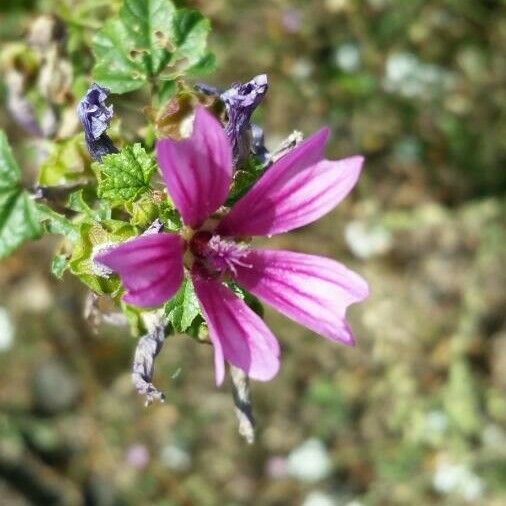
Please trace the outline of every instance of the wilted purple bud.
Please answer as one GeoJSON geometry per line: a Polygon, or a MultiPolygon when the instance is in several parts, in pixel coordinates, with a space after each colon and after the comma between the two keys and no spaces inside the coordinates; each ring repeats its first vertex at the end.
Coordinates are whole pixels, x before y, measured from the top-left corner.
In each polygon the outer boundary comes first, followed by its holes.
{"type": "Polygon", "coordinates": [[[268,89],[268,84],[267,75],[262,74],[255,77],[247,83],[239,83],[235,84],[229,89],[221,94],[221,98],[226,106],[229,120],[226,129],[227,134],[231,140],[235,164],[240,163],[246,159],[250,152],[252,144],[251,133],[251,117],[254,111],[263,99],[268,89]]]}
{"type": "Polygon", "coordinates": [[[79,104],[78,109],[78,114],[84,129],[87,144],[91,157],[95,160],[101,161],[102,156],[112,153],[118,152],[118,150],[106,133],[113,115],[113,106],[108,106],[105,102],[108,96],[109,90],[93,83],[88,90],[86,94],[79,104]]]}
{"type": "Polygon", "coordinates": [[[139,394],[144,395],[146,399],[146,406],[150,404],[155,400],[164,401],[164,394],[155,387],[152,382],[154,373],[154,366],[155,358],[161,350],[165,339],[166,320],[162,317],[157,317],[159,320],[154,322],[148,332],[139,341],[135,353],[132,373],[132,377],[134,385],[139,394]]]}

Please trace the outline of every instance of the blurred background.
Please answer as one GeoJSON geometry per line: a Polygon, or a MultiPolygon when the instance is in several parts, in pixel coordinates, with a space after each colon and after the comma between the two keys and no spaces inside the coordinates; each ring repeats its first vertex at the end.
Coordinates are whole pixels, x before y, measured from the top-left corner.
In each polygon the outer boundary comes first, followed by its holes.
{"type": "MultiPolygon", "coordinates": [[[[308,134],[326,123],[333,129],[329,158],[362,153],[368,158],[361,182],[345,202],[318,223],[273,240],[274,246],[335,257],[359,272],[371,283],[372,296],[365,304],[351,308],[350,318],[359,341],[355,350],[333,345],[269,310],[265,318],[282,342],[284,361],[280,375],[268,384],[254,383],[253,391],[258,427],[257,444],[248,447],[238,435],[229,386],[215,388],[211,350],[184,337],[170,338],[157,362],[156,383],[167,393],[167,403],[146,408],[131,386],[130,368],[135,342],[126,329],[101,326],[95,334],[81,315],[87,290],[69,275],[60,283],[48,271],[56,240],[51,237],[25,247],[0,264],[0,504],[5,505],[301,506],[506,505],[506,251],[505,202],[506,178],[506,2],[502,0],[256,0],[204,0],[177,3],[200,9],[211,18],[214,30],[210,43],[219,60],[219,70],[208,81],[222,87],[267,71],[270,81],[269,95],[255,119],[264,126],[271,148],[296,129],[308,134]]],[[[114,13],[120,2],[113,0],[2,0],[0,4],[0,44],[24,41],[40,13],[58,14],[68,22],[68,51],[83,62],[89,57],[76,41],[90,39],[99,18],[87,17],[95,8],[114,13]]],[[[32,138],[11,119],[5,106],[9,91],[5,69],[0,76],[0,127],[5,129],[21,161],[36,147],[32,138]]],[[[58,72],[49,72],[49,82],[55,84],[58,72]]],[[[25,177],[34,182],[28,162],[25,177]]]]}

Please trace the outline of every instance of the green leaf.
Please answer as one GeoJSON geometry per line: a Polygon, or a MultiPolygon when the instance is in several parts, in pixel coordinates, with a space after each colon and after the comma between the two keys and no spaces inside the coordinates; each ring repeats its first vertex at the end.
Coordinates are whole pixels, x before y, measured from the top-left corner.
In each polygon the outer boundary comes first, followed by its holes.
{"type": "Polygon", "coordinates": [[[176,80],[172,80],[168,81],[164,81],[160,82],[158,89],[158,98],[159,104],[164,104],[169,101],[172,97],[176,95],[178,89],[176,80]]]}
{"type": "Polygon", "coordinates": [[[86,177],[91,175],[89,168],[91,160],[86,147],[84,139],[84,134],[78,134],[70,138],[54,142],[51,146],[49,156],[43,163],[40,169],[38,181],[40,185],[47,186],[55,186],[85,181],[86,177]]]}
{"type": "Polygon", "coordinates": [[[93,71],[94,78],[102,85],[107,87],[114,93],[125,93],[139,89],[149,81],[153,82],[156,77],[168,80],[172,80],[186,70],[194,67],[197,71],[204,60],[210,60],[206,48],[206,41],[210,28],[209,22],[199,13],[182,9],[178,11],[170,0],[125,0],[118,18],[108,21],[94,39],[93,47],[97,62],[93,71]],[[172,71],[161,76],[169,65],[172,71]]]}
{"type": "Polygon", "coordinates": [[[170,59],[171,53],[166,46],[165,38],[171,31],[172,19],[175,13],[175,6],[168,0],[125,0],[118,19],[108,21],[94,39],[93,46],[97,62],[94,68],[94,78],[115,93],[123,93],[141,88],[149,78],[157,75],[170,59]]]}
{"type": "Polygon", "coordinates": [[[174,60],[179,60],[186,59],[189,68],[201,64],[201,66],[204,59],[208,61],[213,58],[210,54],[206,53],[207,39],[211,29],[210,21],[199,12],[186,9],[179,9],[174,17],[173,24],[173,42],[176,47],[174,55],[174,60]]]}
{"type": "Polygon", "coordinates": [[[255,156],[251,156],[245,163],[245,165],[235,172],[233,184],[227,204],[229,206],[233,205],[236,202],[249,191],[249,190],[263,174],[265,170],[264,164],[255,156]]]}
{"type": "Polygon", "coordinates": [[[173,327],[176,332],[182,333],[188,330],[197,316],[200,316],[200,307],[191,280],[185,279],[179,291],[165,305],[165,315],[173,327]]]}
{"type": "Polygon", "coordinates": [[[50,233],[62,235],[73,242],[79,237],[79,228],[63,215],[58,213],[46,205],[41,203],[37,204],[38,219],[44,226],[46,231],[50,233]]]}
{"type": "Polygon", "coordinates": [[[7,138],[3,131],[0,131],[0,192],[11,190],[12,188],[20,185],[21,179],[21,173],[8,142],[7,138]]]}
{"type": "Polygon", "coordinates": [[[171,201],[166,201],[159,204],[159,217],[163,224],[164,224],[165,230],[170,231],[176,232],[180,230],[183,226],[181,217],[179,213],[171,201]]]}
{"type": "Polygon", "coordinates": [[[51,265],[51,271],[53,275],[59,279],[62,279],[64,272],[68,269],[69,265],[69,259],[67,255],[62,254],[58,254],[53,257],[51,265]]]}
{"type": "Polygon", "coordinates": [[[93,261],[93,256],[96,250],[97,246],[122,242],[131,237],[137,235],[137,229],[126,222],[108,219],[98,223],[93,223],[85,222],[80,225],[79,236],[72,253],[69,263],[70,271],[78,277],[94,291],[100,294],[110,294],[114,296],[121,292],[121,284],[118,276],[102,276],[97,266],[93,261]]]}
{"type": "Polygon", "coordinates": [[[97,202],[97,206],[95,210],[89,206],[84,197],[84,190],[81,189],[70,194],[68,202],[68,207],[72,210],[82,214],[85,219],[98,222],[105,220],[110,219],[111,215],[111,207],[105,202],[101,201],[97,202]]]}
{"type": "Polygon", "coordinates": [[[215,71],[217,67],[217,63],[216,56],[212,53],[208,53],[202,57],[202,58],[189,68],[186,72],[187,76],[192,77],[196,77],[204,75],[209,74],[215,71]]]}
{"type": "Polygon", "coordinates": [[[123,313],[127,319],[130,327],[131,334],[134,336],[139,336],[145,333],[146,330],[142,315],[143,311],[140,307],[130,305],[126,303],[121,299],[119,303],[121,309],[123,313]]]}
{"type": "Polygon", "coordinates": [[[185,334],[201,342],[210,342],[209,335],[208,325],[200,313],[193,321],[192,323],[185,332],[185,334]]]}
{"type": "Polygon", "coordinates": [[[159,207],[151,195],[145,195],[135,202],[126,206],[127,211],[131,216],[131,223],[136,226],[145,228],[152,224],[155,219],[159,217],[159,207]]]}
{"type": "Polygon", "coordinates": [[[107,155],[103,159],[102,163],[93,163],[93,169],[97,175],[98,183],[98,196],[109,201],[114,206],[122,205],[133,202],[139,199],[142,195],[150,190],[150,181],[153,175],[156,171],[157,165],[154,157],[147,154],[141,144],[133,144],[135,145],[125,147],[120,153],[107,155]]]}
{"type": "Polygon", "coordinates": [[[6,257],[27,240],[40,237],[43,231],[38,220],[36,205],[32,198],[21,186],[21,172],[15,160],[4,133],[0,130],[0,258],[6,257]]]}
{"type": "Polygon", "coordinates": [[[30,239],[36,239],[40,237],[43,231],[37,218],[37,211],[34,202],[29,194],[20,188],[7,192],[0,193],[0,258],[6,257],[19,247],[21,244],[30,239]]]}

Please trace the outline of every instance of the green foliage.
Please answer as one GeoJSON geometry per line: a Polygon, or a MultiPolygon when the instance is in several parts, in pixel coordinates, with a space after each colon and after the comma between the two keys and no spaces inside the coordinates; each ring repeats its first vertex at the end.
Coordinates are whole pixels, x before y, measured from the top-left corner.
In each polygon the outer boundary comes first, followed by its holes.
{"type": "Polygon", "coordinates": [[[182,221],[181,217],[179,213],[175,208],[171,201],[166,200],[159,205],[159,217],[167,231],[179,231],[182,227],[182,221]]]}
{"type": "Polygon", "coordinates": [[[231,206],[249,191],[249,190],[262,175],[265,169],[265,166],[256,156],[252,155],[247,161],[244,166],[235,172],[233,184],[227,204],[227,205],[231,206]]]}
{"type": "Polygon", "coordinates": [[[99,197],[107,200],[113,206],[123,205],[138,200],[142,195],[150,190],[150,182],[151,178],[156,171],[157,165],[153,156],[147,154],[144,148],[139,143],[132,146],[127,146],[119,153],[107,155],[103,159],[102,163],[94,163],[92,167],[97,176],[98,184],[97,192],[99,197]]]}
{"type": "Polygon", "coordinates": [[[104,245],[121,242],[137,234],[137,229],[128,223],[117,220],[107,219],[100,223],[85,222],[80,225],[79,233],[79,237],[74,247],[69,263],[70,271],[95,292],[101,294],[108,294],[115,296],[119,294],[121,290],[121,284],[118,277],[110,275],[103,275],[98,266],[93,262],[93,256],[97,248],[104,245]]]}
{"type": "Polygon", "coordinates": [[[56,141],[52,144],[48,158],[44,161],[40,169],[38,181],[40,185],[47,186],[56,186],[84,181],[86,177],[91,175],[89,169],[90,157],[87,151],[84,139],[84,134],[81,133],[66,139],[56,141]]]}
{"type": "Polygon", "coordinates": [[[209,72],[214,69],[215,59],[213,54],[206,52],[207,40],[211,27],[209,20],[202,16],[201,12],[185,9],[179,9],[174,17],[173,27],[174,41],[176,48],[174,55],[174,60],[179,61],[186,60],[185,74],[209,72]]]}
{"type": "Polygon", "coordinates": [[[131,333],[134,336],[139,336],[146,332],[145,325],[142,316],[142,309],[138,307],[130,305],[121,300],[120,303],[120,307],[123,314],[127,318],[131,333]]]}
{"type": "Polygon", "coordinates": [[[181,333],[186,332],[200,313],[200,308],[198,300],[195,293],[192,281],[189,279],[185,279],[180,289],[165,305],[164,309],[166,317],[176,332],[181,333]]]}
{"type": "Polygon", "coordinates": [[[125,0],[118,19],[109,20],[95,37],[93,46],[97,61],[93,72],[95,80],[115,93],[124,93],[139,89],[154,78],[159,77],[165,80],[173,80],[181,71],[202,70],[207,66],[202,63],[211,60],[205,48],[207,36],[210,30],[210,23],[200,13],[184,10],[177,10],[170,0],[125,0]],[[170,70],[165,70],[168,65],[170,70]]]}
{"type": "Polygon", "coordinates": [[[98,201],[95,209],[89,206],[85,198],[85,189],[81,189],[74,192],[69,196],[68,207],[74,211],[81,214],[82,219],[100,222],[111,218],[111,210],[108,204],[103,201],[98,201]]]}
{"type": "Polygon", "coordinates": [[[62,254],[58,254],[53,257],[51,265],[51,272],[56,278],[61,279],[63,276],[64,272],[68,269],[69,265],[69,259],[67,255],[62,254]]]}
{"type": "Polygon", "coordinates": [[[21,173],[4,133],[0,130],[0,258],[6,257],[27,240],[38,238],[43,232],[37,217],[37,209],[31,196],[21,186],[21,173]]]}
{"type": "Polygon", "coordinates": [[[127,210],[131,216],[131,223],[140,227],[146,228],[159,216],[159,206],[153,198],[151,194],[146,194],[136,201],[126,206],[127,210]]]}
{"type": "Polygon", "coordinates": [[[78,227],[64,216],[58,213],[45,204],[39,203],[37,205],[38,218],[44,227],[45,232],[61,235],[74,242],[79,236],[78,227]]]}

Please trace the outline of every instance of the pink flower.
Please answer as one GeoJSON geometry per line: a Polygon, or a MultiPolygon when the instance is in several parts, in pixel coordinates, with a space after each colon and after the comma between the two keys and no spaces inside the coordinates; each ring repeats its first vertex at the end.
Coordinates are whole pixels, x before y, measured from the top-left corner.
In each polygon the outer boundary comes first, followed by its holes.
{"type": "Polygon", "coordinates": [[[345,317],[348,305],[364,300],[368,295],[368,284],[358,275],[334,260],[294,252],[252,248],[241,242],[241,238],[279,234],[311,223],[330,211],[348,194],[357,182],[364,158],[357,156],[338,161],[324,159],[324,148],[329,135],[328,128],[318,131],[271,166],[247,194],[239,200],[227,214],[217,213],[228,196],[233,174],[232,149],[221,124],[202,106],[196,112],[192,136],[182,141],[163,139],[157,143],[158,160],[168,191],[181,215],[185,226],[181,234],[167,233],[140,236],[97,254],[96,260],[119,274],[127,291],[124,301],[143,307],[162,305],[177,292],[183,280],[185,269],[189,272],[207,324],[214,351],[217,385],[223,382],[226,361],[245,371],[251,378],[264,381],[272,379],[279,370],[280,352],[277,340],[261,318],[230,290],[225,281],[231,279],[288,317],[333,341],[353,346],[355,340],[345,317]]]}

